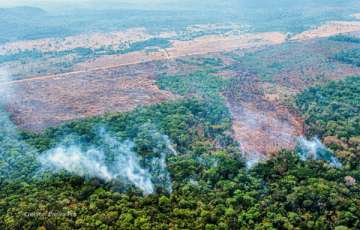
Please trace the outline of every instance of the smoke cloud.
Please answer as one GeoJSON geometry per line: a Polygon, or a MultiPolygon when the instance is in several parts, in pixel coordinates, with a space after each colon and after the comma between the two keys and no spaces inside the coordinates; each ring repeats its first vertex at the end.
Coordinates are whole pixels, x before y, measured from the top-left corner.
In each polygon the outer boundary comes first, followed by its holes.
{"type": "Polygon", "coordinates": [[[118,142],[111,137],[106,137],[107,141],[111,140],[112,150],[116,155],[113,162],[106,162],[106,156],[102,149],[91,147],[85,150],[82,150],[83,147],[75,144],[70,146],[67,146],[62,144],[55,148],[46,152],[46,153],[38,158],[42,165],[44,171],[48,171],[59,172],[64,170],[72,174],[73,174],[85,177],[96,177],[108,181],[118,179],[122,179],[129,183],[133,184],[144,192],[144,194],[149,194],[154,192],[154,186],[151,180],[150,174],[140,166],[140,159],[132,149],[134,145],[131,141],[118,142]]]}
{"type": "Polygon", "coordinates": [[[11,95],[13,95],[13,89],[9,83],[11,80],[11,75],[7,69],[1,68],[0,69],[0,106],[5,106],[5,104],[11,100],[11,95]]]}
{"type": "Polygon", "coordinates": [[[7,180],[16,179],[20,178],[27,179],[31,178],[33,170],[36,166],[36,163],[31,164],[29,163],[35,162],[35,158],[37,151],[26,143],[20,136],[17,129],[16,125],[12,122],[8,113],[6,110],[7,103],[11,103],[11,99],[13,96],[13,89],[10,84],[8,84],[11,79],[11,75],[8,70],[0,68],[0,138],[0,181],[7,180]],[[25,163],[29,165],[29,167],[24,167],[25,163]]]}
{"type": "Polygon", "coordinates": [[[177,154],[176,150],[172,145],[170,140],[168,136],[164,135],[159,132],[154,124],[150,123],[146,123],[140,127],[141,132],[138,135],[137,140],[141,139],[143,140],[147,140],[146,145],[141,147],[150,150],[154,154],[148,160],[149,170],[153,177],[153,181],[157,184],[164,188],[171,193],[172,191],[172,185],[170,175],[167,168],[166,160],[168,156],[176,156],[177,154]]]}
{"type": "Polygon", "coordinates": [[[167,170],[166,159],[169,154],[176,154],[175,149],[171,146],[170,141],[167,136],[161,134],[151,127],[144,130],[151,138],[147,139],[155,142],[153,150],[154,156],[147,158],[142,157],[134,151],[135,147],[134,142],[129,140],[121,141],[111,135],[102,127],[98,132],[98,138],[102,144],[98,147],[93,146],[89,147],[80,144],[70,143],[71,144],[63,143],[41,155],[38,159],[42,166],[42,171],[49,171],[56,172],[65,171],[72,174],[87,177],[95,177],[100,178],[106,181],[119,180],[128,184],[131,184],[143,191],[144,194],[152,194],[156,186],[165,188],[168,192],[172,192],[170,175],[167,170]]]}
{"type": "Polygon", "coordinates": [[[325,145],[317,138],[313,138],[310,140],[308,140],[303,137],[302,137],[298,139],[298,141],[297,152],[301,159],[304,160],[310,159],[317,160],[323,160],[329,162],[332,166],[337,167],[342,167],[341,163],[325,145]]]}
{"type": "Polygon", "coordinates": [[[11,103],[11,99],[14,91],[8,82],[12,79],[8,71],[4,69],[0,69],[0,175],[0,179],[10,180],[20,178],[34,179],[40,177],[45,172],[57,173],[63,171],[72,174],[88,178],[96,177],[107,181],[118,180],[128,185],[133,185],[147,194],[153,193],[156,187],[161,187],[170,192],[172,191],[170,174],[167,169],[166,160],[168,156],[177,154],[168,136],[160,134],[153,124],[146,124],[141,126],[137,135],[134,141],[128,140],[120,140],[108,132],[103,127],[94,129],[99,145],[94,146],[90,146],[86,143],[79,142],[79,137],[71,134],[66,135],[55,147],[43,153],[39,153],[36,149],[26,143],[20,136],[16,126],[11,120],[5,109],[7,104],[11,103]],[[152,153],[148,156],[140,156],[135,150],[143,141],[140,140],[146,140],[148,146],[142,146],[150,149],[152,153]]]}

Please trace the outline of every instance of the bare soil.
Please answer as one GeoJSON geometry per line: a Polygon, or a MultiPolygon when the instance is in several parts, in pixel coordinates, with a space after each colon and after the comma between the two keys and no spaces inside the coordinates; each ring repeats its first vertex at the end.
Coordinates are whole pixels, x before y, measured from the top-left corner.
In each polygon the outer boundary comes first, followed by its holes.
{"type": "Polygon", "coordinates": [[[257,76],[249,73],[239,73],[236,79],[226,93],[227,102],[233,118],[233,125],[234,137],[241,145],[242,150],[248,154],[262,155],[275,153],[282,149],[294,149],[296,142],[296,137],[303,135],[303,121],[295,112],[291,111],[285,106],[278,102],[270,99],[264,94],[262,90],[264,86],[262,82],[258,80],[257,76]]]}
{"type": "Polygon", "coordinates": [[[333,21],[313,29],[296,35],[291,38],[291,40],[307,40],[311,39],[327,37],[343,33],[348,33],[355,32],[360,30],[360,21],[333,21]]]}
{"type": "Polygon", "coordinates": [[[109,112],[123,112],[132,110],[138,106],[142,106],[161,102],[162,101],[175,99],[176,97],[169,92],[160,90],[155,84],[151,76],[155,67],[150,64],[138,66],[115,69],[99,70],[87,72],[75,73],[62,76],[19,81],[12,85],[16,91],[16,97],[14,97],[8,109],[12,115],[12,119],[22,128],[34,131],[40,131],[47,127],[58,125],[66,121],[100,115],[109,112]]]}
{"type": "Polygon", "coordinates": [[[189,41],[182,41],[176,40],[172,41],[172,47],[153,52],[140,51],[119,55],[110,55],[104,56],[76,65],[74,69],[80,70],[104,67],[109,67],[134,64],[156,60],[165,60],[188,56],[195,55],[203,55],[203,54],[220,52],[229,51],[237,49],[244,49],[255,48],[267,45],[279,44],[284,42],[286,38],[285,34],[274,32],[270,33],[259,33],[239,35],[232,35],[228,36],[218,35],[212,35],[200,37],[189,41]]]}
{"type": "Polygon", "coordinates": [[[148,105],[178,98],[169,92],[160,90],[153,80],[160,74],[186,74],[197,71],[200,67],[188,60],[210,56],[221,58],[225,66],[231,67],[218,72],[219,76],[235,79],[233,83],[224,93],[233,118],[233,126],[234,136],[241,144],[242,149],[249,154],[267,154],[275,153],[282,149],[292,149],[296,143],[296,137],[304,133],[303,121],[286,103],[288,98],[308,87],[351,75],[360,74],[360,68],[335,62],[330,59],[331,55],[350,45],[312,39],[339,33],[360,30],[360,24],[346,24],[336,22],[293,37],[298,42],[292,42],[287,48],[286,37],[283,33],[266,33],[220,36],[220,35],[203,36],[190,41],[173,41],[173,47],[155,52],[136,52],[120,55],[105,56],[77,65],[74,71],[61,74],[39,75],[1,84],[0,87],[12,87],[16,92],[16,96],[8,107],[14,121],[22,128],[34,131],[40,131],[47,127],[58,125],[66,121],[100,115],[109,112],[120,112],[129,111],[139,106],[148,105]],[[256,56],[255,67],[264,62],[266,68],[277,62],[282,68],[271,72],[272,81],[264,81],[261,75],[261,69],[255,70],[242,65],[241,58],[237,60],[230,58],[228,52],[241,53],[252,51],[256,56]]]}
{"type": "Polygon", "coordinates": [[[291,98],[298,93],[309,87],[325,83],[331,80],[339,80],[351,75],[360,75],[360,68],[355,66],[343,64],[331,59],[332,55],[340,51],[345,48],[358,47],[354,44],[333,42],[326,39],[306,41],[265,48],[256,52],[253,52],[254,58],[250,59],[255,62],[240,62],[244,57],[234,63],[232,70],[236,75],[230,87],[226,90],[225,94],[227,102],[233,117],[233,129],[235,139],[239,141],[243,150],[250,155],[261,155],[275,153],[282,149],[293,149],[297,143],[297,137],[303,135],[304,129],[303,120],[292,107],[291,98]],[[267,80],[261,76],[265,73],[270,73],[271,77],[267,80]],[[258,67],[261,62],[262,68],[258,67]]]}

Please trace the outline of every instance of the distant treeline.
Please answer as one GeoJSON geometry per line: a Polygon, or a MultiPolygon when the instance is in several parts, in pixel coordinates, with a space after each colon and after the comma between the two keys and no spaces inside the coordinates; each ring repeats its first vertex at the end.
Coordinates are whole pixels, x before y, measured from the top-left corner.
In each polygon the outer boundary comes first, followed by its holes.
{"type": "Polygon", "coordinates": [[[334,55],[333,57],[334,59],[347,64],[351,64],[360,67],[360,48],[356,49],[353,49],[341,51],[341,52],[334,55]]]}
{"type": "MultiPolygon", "coordinates": [[[[182,31],[191,25],[202,24],[236,23],[249,26],[253,31],[276,31],[298,33],[327,21],[336,20],[345,20],[350,18],[350,14],[360,8],[357,0],[344,0],[328,1],[320,0],[312,1],[306,0],[299,3],[290,0],[276,1],[245,0],[241,1],[227,0],[222,3],[213,0],[208,4],[185,1],[188,5],[184,9],[184,2],[174,3],[161,10],[144,8],[136,9],[131,9],[132,5],[123,9],[115,7],[110,9],[97,9],[96,7],[87,9],[68,10],[64,13],[58,13],[52,14],[41,9],[32,7],[0,8],[0,42],[10,42],[18,40],[26,40],[68,36],[91,32],[105,32],[114,31],[137,27],[143,27],[152,32],[171,31],[182,31]]],[[[194,37],[203,34],[203,32],[195,33],[194,37]]]]}
{"type": "Polygon", "coordinates": [[[33,50],[26,50],[15,53],[14,54],[0,55],[0,63],[4,63],[13,61],[24,60],[34,60],[42,58],[46,58],[63,57],[70,55],[75,55],[78,59],[78,61],[84,60],[89,58],[93,58],[102,55],[106,55],[123,54],[136,51],[140,51],[149,48],[167,48],[171,46],[171,42],[169,40],[160,38],[153,38],[143,41],[135,42],[129,45],[129,47],[124,49],[113,49],[110,47],[105,47],[94,49],[90,48],[80,47],[69,50],[61,51],[41,52],[35,49],[33,50]]]}
{"type": "Polygon", "coordinates": [[[342,42],[359,43],[360,43],[360,38],[358,37],[353,36],[349,35],[346,35],[340,34],[341,35],[337,35],[329,37],[329,40],[342,42]]]}

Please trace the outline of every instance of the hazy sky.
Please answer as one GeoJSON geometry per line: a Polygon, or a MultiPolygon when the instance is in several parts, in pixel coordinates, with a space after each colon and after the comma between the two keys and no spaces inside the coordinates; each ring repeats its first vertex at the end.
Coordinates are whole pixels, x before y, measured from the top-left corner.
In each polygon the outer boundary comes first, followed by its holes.
{"type": "MultiPolygon", "coordinates": [[[[46,8],[67,7],[71,7],[78,8],[76,7],[86,8],[101,7],[105,7],[131,5],[162,5],[164,6],[173,4],[177,2],[177,3],[184,2],[177,0],[117,0],[119,1],[113,0],[0,0],[0,7],[5,7],[24,6],[22,5],[30,6],[34,6],[46,8]]],[[[184,0],[187,1],[189,0],[184,0]]]]}
{"type": "Polygon", "coordinates": [[[39,7],[49,11],[63,11],[72,10],[77,8],[96,9],[132,8],[141,9],[147,9],[151,10],[156,9],[207,9],[217,10],[221,9],[232,10],[240,10],[247,7],[262,7],[267,8],[297,6],[311,6],[313,3],[316,8],[320,5],[324,7],[333,4],[339,7],[339,4],[354,6],[354,4],[360,5],[360,0],[0,0],[0,7],[29,6],[39,7]]]}
{"type": "MultiPolygon", "coordinates": [[[[204,8],[231,7],[238,5],[241,2],[251,2],[255,0],[209,0],[0,0],[0,7],[29,6],[40,7],[49,10],[57,10],[63,8],[93,8],[97,9],[106,8],[124,8],[131,7],[135,8],[152,9],[161,9],[182,8],[189,9],[199,7],[204,8]]],[[[261,0],[264,1],[270,1],[268,0],[261,0]]]]}

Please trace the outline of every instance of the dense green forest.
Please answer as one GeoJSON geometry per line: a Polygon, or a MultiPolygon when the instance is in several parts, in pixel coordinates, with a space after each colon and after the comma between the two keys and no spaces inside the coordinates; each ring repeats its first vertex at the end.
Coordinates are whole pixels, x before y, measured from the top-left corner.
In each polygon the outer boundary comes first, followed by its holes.
{"type": "Polygon", "coordinates": [[[157,83],[161,89],[167,90],[179,95],[185,96],[188,95],[194,95],[199,96],[203,98],[209,99],[213,99],[218,98],[220,93],[224,90],[227,85],[230,84],[230,80],[216,75],[216,70],[207,69],[206,71],[198,71],[185,76],[177,75],[179,76],[159,76],[156,83],[157,83]]]}
{"type": "Polygon", "coordinates": [[[360,43],[360,38],[354,36],[341,34],[339,35],[337,35],[329,37],[329,40],[341,42],[359,43],[360,43]]]}
{"type": "Polygon", "coordinates": [[[299,95],[296,99],[297,106],[304,116],[309,135],[317,135],[323,139],[336,152],[339,157],[343,157],[348,164],[357,171],[357,180],[359,175],[360,170],[359,166],[360,142],[360,77],[350,77],[342,81],[337,81],[331,82],[325,86],[307,89],[303,94],[299,95]]]}
{"type": "MultiPolygon", "coordinates": [[[[331,166],[327,161],[301,160],[295,152],[283,151],[271,160],[260,163],[252,168],[247,168],[236,143],[231,136],[231,121],[229,113],[222,104],[200,98],[191,98],[140,108],[128,113],[117,113],[71,122],[55,128],[51,128],[40,134],[19,131],[10,121],[6,113],[1,111],[1,121],[4,128],[0,132],[1,153],[0,166],[1,173],[0,196],[0,225],[2,229],[338,229],[360,229],[360,223],[360,172],[359,102],[360,94],[360,81],[357,76],[343,81],[332,82],[325,86],[308,89],[295,98],[295,104],[305,117],[309,135],[317,134],[323,140],[327,139],[330,148],[339,159],[343,166],[338,168],[331,166]],[[104,138],[99,138],[99,127],[105,128],[107,133],[119,142],[133,141],[132,151],[138,154],[140,167],[145,168],[154,186],[154,192],[146,194],[138,187],[118,177],[112,180],[100,179],[90,175],[77,176],[64,171],[53,171],[40,163],[37,159],[61,143],[68,145],[75,143],[85,149],[94,146],[104,149],[107,165],[111,165],[113,153],[104,138]],[[166,149],[160,142],[171,145],[175,152],[167,154],[164,162],[166,173],[153,170],[152,166],[166,149]],[[167,137],[169,141],[161,142],[159,137],[167,137]],[[71,142],[66,142],[67,137],[71,137],[71,142]],[[169,178],[170,184],[164,183],[169,178]]],[[[194,74],[191,81],[179,84],[179,79],[160,78],[160,85],[169,88],[192,84],[197,85],[204,77],[211,79],[205,88],[194,87],[201,92],[218,92],[224,83],[205,74],[194,74]]]]}
{"type": "Polygon", "coordinates": [[[356,66],[360,66],[360,49],[349,49],[351,50],[346,50],[339,53],[335,55],[334,54],[334,59],[347,64],[351,64],[356,66]]]}

